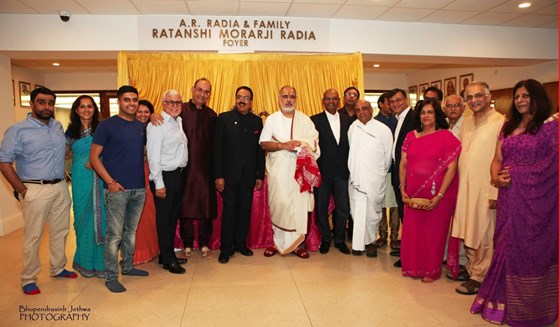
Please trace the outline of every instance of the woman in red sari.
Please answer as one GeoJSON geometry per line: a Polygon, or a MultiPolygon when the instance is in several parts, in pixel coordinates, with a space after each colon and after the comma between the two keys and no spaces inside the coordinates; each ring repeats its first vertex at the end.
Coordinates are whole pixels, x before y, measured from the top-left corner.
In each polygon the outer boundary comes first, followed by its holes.
{"type": "Polygon", "coordinates": [[[407,135],[402,147],[402,157],[400,165],[400,183],[399,187],[403,200],[406,204],[405,211],[406,220],[403,224],[401,250],[402,271],[403,275],[421,279],[424,283],[429,283],[441,278],[442,261],[451,218],[456,204],[457,188],[457,180],[456,176],[457,160],[461,150],[460,142],[448,129],[444,114],[439,103],[431,99],[419,102],[415,109],[415,117],[418,128],[407,135]]]}

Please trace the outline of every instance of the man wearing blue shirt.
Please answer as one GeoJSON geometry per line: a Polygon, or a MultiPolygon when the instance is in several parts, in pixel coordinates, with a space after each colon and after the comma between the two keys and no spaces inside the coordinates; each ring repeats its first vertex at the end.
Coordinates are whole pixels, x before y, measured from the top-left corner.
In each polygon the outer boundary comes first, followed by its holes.
{"type": "Polygon", "coordinates": [[[127,291],[118,280],[118,253],[120,249],[122,259],[121,264],[121,274],[132,276],[147,276],[148,272],[133,267],[133,256],[135,244],[137,226],[142,212],[145,198],[144,163],[144,146],[146,141],[145,128],[141,122],[137,121],[135,115],[138,108],[138,92],[133,86],[121,86],[117,93],[119,109],[119,113],[101,122],[97,128],[90,151],[90,161],[92,166],[105,183],[105,191],[107,222],[107,229],[105,243],[106,287],[112,292],[122,292],[127,291]]]}
{"type": "Polygon", "coordinates": [[[54,277],[76,278],[77,274],[63,268],[67,261],[65,253],[65,243],[69,228],[69,213],[71,201],[64,175],[65,139],[61,123],[53,119],[56,95],[48,88],[39,88],[32,91],[30,97],[31,112],[25,120],[17,123],[6,130],[0,149],[0,170],[4,176],[14,189],[14,194],[21,202],[21,207],[24,219],[23,264],[23,269],[21,273],[21,283],[24,293],[30,295],[40,294],[40,289],[36,286],[37,276],[40,270],[39,246],[45,225],[49,225],[50,274],[54,277]],[[15,161],[17,168],[17,173],[12,165],[15,161]]]}

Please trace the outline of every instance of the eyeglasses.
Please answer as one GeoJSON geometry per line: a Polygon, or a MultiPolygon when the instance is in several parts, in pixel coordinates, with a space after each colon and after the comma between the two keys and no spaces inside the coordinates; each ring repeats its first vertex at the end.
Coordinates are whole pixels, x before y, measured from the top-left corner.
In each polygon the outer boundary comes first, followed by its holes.
{"type": "Polygon", "coordinates": [[[390,104],[399,103],[404,101],[404,98],[395,98],[397,99],[392,100],[394,99],[389,100],[389,102],[390,104]]]}
{"type": "Polygon", "coordinates": [[[458,103],[454,104],[446,104],[445,107],[450,109],[453,108],[461,108],[463,107],[463,103],[458,103]]]}
{"type": "Polygon", "coordinates": [[[358,97],[358,94],[356,93],[347,92],[346,94],[345,92],[345,96],[348,97],[358,97]]]}
{"type": "Polygon", "coordinates": [[[236,96],[236,99],[239,100],[244,100],[246,101],[251,100],[250,96],[236,96]]]}
{"type": "Polygon", "coordinates": [[[487,94],[485,93],[477,93],[473,96],[474,95],[468,95],[465,97],[466,101],[474,100],[472,99],[475,98],[477,100],[483,99],[482,98],[487,96],[487,94]]]}
{"type": "Polygon", "coordinates": [[[198,92],[204,93],[205,95],[209,95],[211,92],[211,90],[203,90],[202,88],[198,87],[197,87],[194,89],[198,92]]]}
{"type": "Polygon", "coordinates": [[[290,99],[292,100],[296,99],[296,95],[281,95],[281,98],[285,100],[290,99]]]}
{"type": "Polygon", "coordinates": [[[512,98],[515,100],[519,100],[520,98],[524,99],[528,99],[530,98],[530,94],[526,93],[524,93],[520,95],[516,95],[512,98]]]}
{"type": "Polygon", "coordinates": [[[181,101],[163,101],[164,104],[167,104],[171,106],[180,106],[184,103],[181,101]]]}

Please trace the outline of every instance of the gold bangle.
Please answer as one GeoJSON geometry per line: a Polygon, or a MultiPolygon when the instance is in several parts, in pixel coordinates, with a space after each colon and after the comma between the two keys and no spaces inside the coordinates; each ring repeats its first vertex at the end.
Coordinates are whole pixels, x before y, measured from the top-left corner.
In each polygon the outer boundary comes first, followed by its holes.
{"type": "Polygon", "coordinates": [[[109,186],[116,182],[115,178],[114,180],[113,178],[111,181],[107,183],[107,186],[109,186]]]}
{"type": "Polygon", "coordinates": [[[438,193],[437,196],[443,199],[444,197],[445,196],[441,193],[438,193]]]}

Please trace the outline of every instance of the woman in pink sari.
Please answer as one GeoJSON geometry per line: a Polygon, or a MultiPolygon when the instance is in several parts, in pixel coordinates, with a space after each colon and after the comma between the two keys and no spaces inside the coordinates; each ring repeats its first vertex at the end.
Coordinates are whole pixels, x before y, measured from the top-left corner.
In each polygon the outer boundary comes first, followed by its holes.
{"type": "Polygon", "coordinates": [[[448,130],[448,125],[440,105],[437,101],[430,99],[419,102],[415,109],[415,118],[417,122],[417,129],[408,133],[402,147],[402,157],[400,165],[400,183],[399,187],[403,200],[406,204],[405,211],[406,220],[403,224],[401,250],[402,272],[404,276],[419,278],[425,283],[429,283],[441,278],[442,261],[451,218],[455,207],[457,194],[457,180],[456,176],[457,160],[461,150],[460,141],[448,130]]]}
{"type": "Polygon", "coordinates": [[[496,153],[491,166],[492,183],[499,187],[494,245],[495,249],[490,267],[471,308],[471,313],[481,313],[483,319],[496,324],[506,323],[512,326],[542,326],[554,323],[558,316],[558,120],[549,118],[552,111],[552,106],[544,88],[538,81],[530,79],[518,82],[513,89],[513,102],[506,122],[503,127],[496,146],[496,153]]]}

